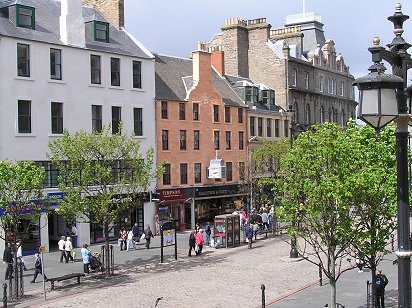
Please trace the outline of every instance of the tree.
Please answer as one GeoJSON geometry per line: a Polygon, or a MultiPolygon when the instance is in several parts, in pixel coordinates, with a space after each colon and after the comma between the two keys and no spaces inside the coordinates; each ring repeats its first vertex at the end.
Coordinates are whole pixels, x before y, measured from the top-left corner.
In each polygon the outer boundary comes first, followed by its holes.
{"type": "MultiPolygon", "coordinates": [[[[88,222],[97,224],[102,228],[105,240],[105,255],[109,256],[109,233],[125,212],[132,210],[139,200],[141,193],[146,192],[150,181],[156,178],[163,170],[162,165],[154,169],[154,152],[152,148],[148,149],[144,157],[140,151],[140,142],[131,135],[124,135],[121,130],[116,134],[110,134],[110,127],[104,127],[101,133],[95,131],[91,133],[79,131],[71,135],[69,132],[65,131],[63,136],[49,144],[50,152],[49,156],[51,160],[57,167],[59,171],[58,181],[60,190],[65,193],[65,197],[59,201],[57,212],[68,218],[87,218],[88,222]]],[[[106,276],[111,275],[109,257],[105,259],[106,276]]]]}
{"type": "Polygon", "coordinates": [[[39,167],[32,161],[19,161],[15,163],[4,161],[0,161],[0,208],[3,213],[0,222],[0,226],[4,231],[4,233],[0,233],[0,237],[6,242],[10,242],[14,255],[14,294],[17,299],[24,295],[20,293],[19,282],[19,276],[20,274],[17,257],[17,240],[20,239],[22,244],[29,234],[29,229],[33,227],[33,222],[38,221],[41,213],[47,211],[47,202],[43,199],[42,188],[45,177],[45,172],[43,168],[39,167]],[[31,220],[25,227],[21,221],[28,216],[30,215],[31,220]]]}
{"type": "MultiPolygon", "coordinates": [[[[355,122],[349,122],[346,131],[333,123],[328,123],[313,126],[310,131],[301,134],[294,144],[292,149],[281,162],[277,184],[273,189],[281,192],[282,204],[279,213],[291,222],[295,219],[299,222],[298,227],[292,227],[291,232],[296,234],[303,239],[304,245],[298,248],[307,260],[318,265],[329,280],[331,288],[330,306],[334,307],[336,303],[336,282],[345,269],[342,269],[342,261],[350,255],[357,240],[359,247],[366,243],[368,236],[368,225],[364,223],[364,217],[360,215],[361,209],[360,205],[372,204],[377,200],[382,203],[382,192],[374,201],[370,198],[373,194],[376,185],[375,180],[381,178],[385,170],[381,168],[374,168],[373,163],[379,156],[379,151],[385,147],[385,153],[390,153],[394,147],[387,144],[377,144],[375,137],[369,132],[369,128],[358,128],[355,122]],[[310,246],[314,252],[312,256],[305,255],[306,246],[310,246]],[[369,169],[364,169],[367,164],[369,169]],[[365,171],[370,172],[365,176],[365,171]]],[[[387,186],[380,186],[386,196],[392,196],[393,181],[389,181],[387,186]]]]}

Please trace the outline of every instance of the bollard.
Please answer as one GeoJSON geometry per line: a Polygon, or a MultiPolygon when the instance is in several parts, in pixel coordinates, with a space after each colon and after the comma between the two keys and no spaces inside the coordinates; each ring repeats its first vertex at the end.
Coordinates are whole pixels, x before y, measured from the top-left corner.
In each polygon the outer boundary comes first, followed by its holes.
{"type": "Polygon", "coordinates": [[[265,308],[265,285],[263,284],[261,284],[262,296],[262,308],[265,308]]]}
{"type": "Polygon", "coordinates": [[[23,273],[23,266],[20,265],[19,268],[19,273],[20,271],[19,275],[20,283],[19,287],[20,285],[20,290],[19,297],[20,299],[24,297],[24,290],[23,273]]]}
{"type": "Polygon", "coordinates": [[[321,265],[317,266],[319,267],[319,285],[322,286],[322,270],[321,265]]]}
{"type": "Polygon", "coordinates": [[[3,283],[3,307],[6,308],[7,308],[7,283],[3,283]]]}
{"type": "Polygon", "coordinates": [[[114,275],[114,254],[113,245],[111,245],[109,246],[110,252],[110,262],[111,270],[111,274],[114,275]]]}

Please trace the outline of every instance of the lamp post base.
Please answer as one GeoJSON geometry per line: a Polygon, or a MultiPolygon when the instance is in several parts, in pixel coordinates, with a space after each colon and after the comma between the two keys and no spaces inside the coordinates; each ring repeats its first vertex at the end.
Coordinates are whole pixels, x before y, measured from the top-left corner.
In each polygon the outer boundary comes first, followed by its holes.
{"type": "Polygon", "coordinates": [[[291,239],[291,245],[290,258],[298,258],[298,252],[296,247],[297,239],[296,241],[296,236],[293,236],[291,239]]]}

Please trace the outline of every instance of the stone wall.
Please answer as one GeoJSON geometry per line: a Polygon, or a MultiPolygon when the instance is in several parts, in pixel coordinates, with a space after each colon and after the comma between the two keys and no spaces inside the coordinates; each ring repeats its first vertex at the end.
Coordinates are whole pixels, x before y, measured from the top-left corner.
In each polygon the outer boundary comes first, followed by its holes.
{"type": "Polygon", "coordinates": [[[225,74],[233,76],[249,77],[248,50],[248,30],[241,25],[233,25],[222,28],[222,51],[224,52],[225,74]]]}
{"type": "Polygon", "coordinates": [[[124,26],[124,0],[83,0],[83,5],[88,6],[96,7],[113,25],[119,28],[124,26]]]}

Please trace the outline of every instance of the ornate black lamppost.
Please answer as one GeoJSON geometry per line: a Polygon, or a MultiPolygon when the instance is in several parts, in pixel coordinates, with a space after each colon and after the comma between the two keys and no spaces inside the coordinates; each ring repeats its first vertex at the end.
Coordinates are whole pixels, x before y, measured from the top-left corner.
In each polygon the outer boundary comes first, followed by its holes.
{"type": "Polygon", "coordinates": [[[397,196],[398,248],[396,252],[398,259],[398,307],[411,308],[411,277],[410,258],[411,254],[409,240],[410,233],[409,218],[409,201],[408,166],[408,140],[409,136],[408,127],[410,120],[410,115],[408,111],[407,97],[411,92],[411,87],[406,89],[407,70],[412,67],[412,62],[407,50],[411,45],[402,38],[403,28],[403,23],[410,17],[402,13],[400,4],[397,4],[395,14],[387,18],[394,24],[395,37],[391,44],[387,45],[388,49],[381,47],[379,38],[374,38],[374,46],[369,49],[374,63],[369,69],[369,75],[359,78],[355,82],[360,92],[359,101],[358,117],[378,130],[395,119],[396,123],[397,173],[397,196]],[[381,60],[387,61],[392,67],[392,74],[384,74],[385,68],[381,60]]]}

